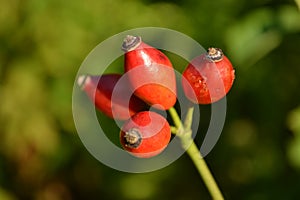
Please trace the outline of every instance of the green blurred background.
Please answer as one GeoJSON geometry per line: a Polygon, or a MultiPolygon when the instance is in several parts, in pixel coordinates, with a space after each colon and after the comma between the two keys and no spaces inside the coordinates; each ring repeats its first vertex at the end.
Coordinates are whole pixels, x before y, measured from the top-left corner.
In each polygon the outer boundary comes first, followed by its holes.
{"type": "MultiPolygon", "coordinates": [[[[173,29],[188,35],[196,40],[206,48],[212,46],[221,47],[236,68],[236,81],[227,99],[228,107],[224,130],[216,146],[206,159],[227,199],[300,199],[300,66],[300,28],[299,1],[261,0],[246,1],[230,0],[203,1],[189,0],[102,0],[72,1],[50,0],[0,0],[0,200],[32,199],[39,200],[100,199],[138,200],[151,199],[211,199],[189,158],[185,155],[166,168],[146,174],[132,174],[116,171],[100,163],[87,152],[77,135],[72,116],[72,89],[76,73],[87,54],[100,42],[119,32],[138,27],[155,26],[173,29]]],[[[106,126],[115,129],[112,121],[107,119],[106,126]]],[[[182,72],[183,66],[176,69],[182,72]]]]}

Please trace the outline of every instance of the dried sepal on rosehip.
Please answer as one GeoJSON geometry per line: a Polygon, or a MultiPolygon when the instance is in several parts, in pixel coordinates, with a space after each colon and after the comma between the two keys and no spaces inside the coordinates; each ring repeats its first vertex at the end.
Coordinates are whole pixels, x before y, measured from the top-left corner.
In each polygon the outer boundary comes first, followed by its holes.
{"type": "Polygon", "coordinates": [[[182,83],[185,94],[192,102],[199,104],[208,104],[213,103],[221,99],[228,93],[232,86],[235,78],[235,71],[231,63],[227,57],[223,53],[221,49],[217,48],[209,48],[207,53],[198,56],[191,61],[186,68],[183,73],[183,77],[182,83]]]}
{"type": "Polygon", "coordinates": [[[145,109],[146,109],[147,105],[140,99],[133,95],[129,100],[129,106],[128,104],[128,100],[124,99],[124,96],[127,96],[128,94],[132,94],[129,83],[122,84],[118,84],[118,87],[115,87],[117,83],[122,76],[123,75],[117,74],[106,74],[101,76],[83,75],[79,76],[78,81],[77,81],[81,88],[88,96],[95,105],[95,107],[106,115],[112,118],[119,120],[126,120],[136,113],[145,109]],[[113,100],[112,97],[113,91],[115,95],[113,100]]]}
{"type": "Polygon", "coordinates": [[[136,114],[124,124],[121,129],[120,134],[120,142],[123,148],[134,156],[142,158],[147,158],[155,156],[162,152],[167,146],[171,138],[171,132],[169,124],[165,118],[158,114],[154,112],[150,111],[144,111],[136,114]]]}
{"type": "Polygon", "coordinates": [[[150,105],[154,105],[156,108],[165,110],[168,109],[174,105],[176,101],[176,79],[174,70],[172,64],[166,55],[157,49],[147,44],[142,41],[141,37],[132,36],[128,35],[124,40],[122,47],[123,51],[125,51],[124,62],[125,72],[128,73],[129,78],[130,82],[136,90],[134,94],[143,100],[150,105]]]}

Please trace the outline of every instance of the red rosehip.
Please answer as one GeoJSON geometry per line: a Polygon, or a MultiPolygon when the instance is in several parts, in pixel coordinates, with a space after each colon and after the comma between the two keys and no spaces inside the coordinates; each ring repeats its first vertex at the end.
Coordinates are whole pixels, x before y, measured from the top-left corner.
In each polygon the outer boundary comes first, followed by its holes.
{"type": "Polygon", "coordinates": [[[175,73],[172,64],[166,55],[157,49],[142,42],[141,37],[127,36],[124,40],[122,48],[125,52],[125,58],[124,63],[125,71],[131,73],[128,73],[129,79],[134,88],[136,88],[135,95],[143,100],[150,105],[154,105],[156,108],[165,110],[168,109],[174,105],[176,101],[176,82],[175,73]]]}
{"type": "Polygon", "coordinates": [[[122,76],[119,74],[108,74],[100,76],[82,75],[78,78],[78,83],[85,92],[94,103],[96,108],[108,116],[115,119],[122,120],[126,120],[136,113],[146,108],[146,104],[141,100],[134,95],[130,97],[129,102],[129,107],[128,105],[128,101],[129,100],[125,101],[124,96],[133,93],[130,89],[130,84],[118,84],[118,87],[114,87],[122,76]],[[112,102],[112,95],[113,91],[115,95],[112,102]],[[113,113],[115,114],[113,117],[113,113]]]}
{"type": "Polygon", "coordinates": [[[154,112],[148,111],[144,111],[136,114],[124,124],[121,130],[120,135],[120,142],[125,150],[129,152],[133,155],[137,157],[146,158],[152,157],[158,154],[164,150],[167,146],[169,142],[171,137],[171,133],[169,124],[165,118],[158,114],[154,112]]]}
{"type": "Polygon", "coordinates": [[[209,48],[207,53],[202,55],[198,56],[192,60],[182,74],[185,79],[182,79],[182,83],[184,91],[186,95],[192,102],[200,104],[209,104],[217,101],[224,97],[228,92],[232,86],[235,78],[235,72],[230,61],[223,53],[221,49],[217,48],[209,48]]]}

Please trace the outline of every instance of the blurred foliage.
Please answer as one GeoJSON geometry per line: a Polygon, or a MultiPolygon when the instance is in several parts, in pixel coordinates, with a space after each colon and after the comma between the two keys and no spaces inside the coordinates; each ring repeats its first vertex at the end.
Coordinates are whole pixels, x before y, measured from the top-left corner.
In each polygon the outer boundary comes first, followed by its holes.
{"type": "MultiPolygon", "coordinates": [[[[184,156],[171,165],[158,171],[145,174],[130,174],[116,171],[101,164],[88,153],[77,136],[72,117],[72,89],[76,73],[85,56],[99,43],[112,35],[128,29],[147,26],[154,26],[170,28],[189,35],[205,47],[214,46],[221,47],[236,67],[236,81],[232,90],[228,96],[228,111],[226,123],[221,137],[215,148],[206,158],[227,199],[297,199],[300,195],[300,100],[300,66],[299,62],[300,30],[299,1],[259,0],[249,1],[227,0],[210,1],[182,0],[168,1],[154,0],[93,0],[83,1],[75,0],[71,2],[56,0],[0,0],[0,200],[28,199],[43,200],[94,199],[205,199],[210,198],[202,182],[188,157],[184,156]]],[[[112,121],[105,119],[105,128],[112,130],[116,130],[112,121]]],[[[201,144],[201,132],[196,143],[201,144]]]]}
{"type": "Polygon", "coordinates": [[[300,106],[298,106],[298,107],[292,110],[288,116],[287,121],[288,126],[293,133],[292,139],[290,140],[287,146],[288,159],[292,166],[296,168],[300,171],[300,127],[300,106]]]}

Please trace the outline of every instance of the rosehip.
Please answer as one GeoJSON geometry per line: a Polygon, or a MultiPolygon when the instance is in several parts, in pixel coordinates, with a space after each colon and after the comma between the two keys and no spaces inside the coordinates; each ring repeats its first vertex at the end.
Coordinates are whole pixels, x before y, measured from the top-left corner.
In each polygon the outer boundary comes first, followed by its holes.
{"type": "Polygon", "coordinates": [[[169,142],[171,137],[171,133],[169,124],[165,118],[158,114],[154,112],[148,111],[144,111],[136,114],[124,124],[121,130],[120,135],[120,142],[125,150],[126,150],[136,157],[147,158],[152,157],[158,154],[164,150],[167,146],[169,142]]]}
{"type": "Polygon", "coordinates": [[[150,105],[154,105],[156,108],[165,110],[168,109],[174,105],[176,101],[176,80],[174,70],[172,64],[166,55],[157,49],[142,42],[141,37],[127,36],[124,40],[122,48],[125,52],[125,71],[128,72],[129,79],[134,88],[136,88],[135,93],[136,95],[150,105]]]}
{"type": "Polygon", "coordinates": [[[192,60],[182,74],[185,79],[182,79],[182,83],[184,91],[186,95],[192,102],[202,104],[209,104],[217,101],[224,97],[229,91],[233,84],[235,77],[235,72],[230,61],[223,53],[221,49],[217,48],[209,48],[207,53],[202,55],[198,56],[192,60]]]}
{"type": "Polygon", "coordinates": [[[120,120],[126,120],[136,113],[146,108],[146,104],[140,99],[133,95],[129,100],[129,104],[124,100],[124,96],[132,93],[130,89],[130,84],[118,84],[118,87],[114,87],[122,76],[118,74],[107,74],[101,76],[81,75],[78,79],[78,83],[95,105],[96,108],[108,116],[120,120]],[[113,91],[115,95],[112,102],[112,95],[113,91]]]}

